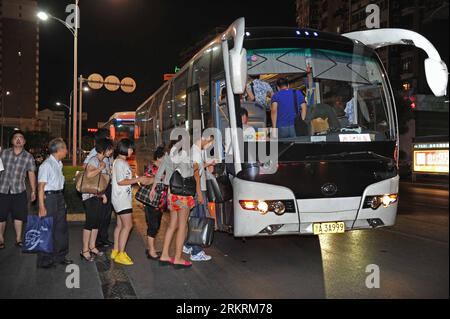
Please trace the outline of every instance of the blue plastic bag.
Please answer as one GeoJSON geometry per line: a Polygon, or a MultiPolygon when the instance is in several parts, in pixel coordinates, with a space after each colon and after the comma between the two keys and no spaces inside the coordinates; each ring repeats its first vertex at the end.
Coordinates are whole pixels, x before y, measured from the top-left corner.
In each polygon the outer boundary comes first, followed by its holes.
{"type": "Polygon", "coordinates": [[[53,217],[47,217],[41,218],[35,215],[29,215],[28,217],[25,234],[25,239],[23,248],[23,252],[28,253],[36,253],[40,252],[45,253],[53,253],[53,217]]]}

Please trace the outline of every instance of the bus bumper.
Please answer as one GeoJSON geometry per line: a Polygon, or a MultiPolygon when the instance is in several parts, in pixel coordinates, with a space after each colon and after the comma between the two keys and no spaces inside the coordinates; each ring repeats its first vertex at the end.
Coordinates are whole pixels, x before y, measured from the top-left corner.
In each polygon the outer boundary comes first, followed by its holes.
{"type": "Polygon", "coordinates": [[[395,203],[385,208],[382,204],[377,210],[363,207],[364,199],[369,196],[374,196],[398,194],[399,184],[399,176],[368,186],[361,197],[342,198],[308,199],[297,200],[291,190],[284,187],[241,180],[237,178],[233,179],[234,189],[234,236],[239,237],[271,236],[284,235],[313,235],[313,225],[317,223],[334,222],[344,222],[346,226],[346,231],[362,229],[371,229],[395,225],[398,205],[395,203]],[[271,211],[264,215],[256,211],[244,210],[239,201],[262,200],[266,201],[289,200],[294,200],[296,205],[296,212],[286,213],[280,216],[271,211]]]}

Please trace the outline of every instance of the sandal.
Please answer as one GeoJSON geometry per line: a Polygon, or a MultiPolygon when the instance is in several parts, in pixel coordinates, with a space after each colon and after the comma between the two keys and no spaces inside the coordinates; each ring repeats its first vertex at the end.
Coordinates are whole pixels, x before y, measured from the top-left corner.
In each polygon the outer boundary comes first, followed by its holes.
{"type": "Polygon", "coordinates": [[[158,261],[160,258],[161,257],[160,254],[158,254],[157,252],[156,257],[152,256],[150,253],[148,249],[146,249],[145,254],[147,258],[155,261],[158,261]]]}
{"type": "Polygon", "coordinates": [[[90,247],[89,252],[97,257],[101,257],[104,256],[104,253],[98,250],[98,248],[94,247],[95,248],[91,248],[90,247]],[[97,253],[92,250],[96,250],[98,251],[97,253]]]}
{"type": "Polygon", "coordinates": [[[159,259],[159,262],[160,266],[166,267],[165,266],[173,265],[174,263],[174,258],[170,258],[170,260],[168,261],[166,261],[159,259]]]}
{"type": "Polygon", "coordinates": [[[94,260],[94,258],[90,255],[90,251],[85,251],[87,252],[81,252],[80,255],[81,259],[88,262],[93,262],[94,260]],[[88,252],[90,257],[89,258],[84,255],[87,254],[88,254],[88,252]]]}
{"type": "Polygon", "coordinates": [[[16,242],[15,246],[21,248],[23,248],[23,242],[21,241],[17,242],[16,242]]]}
{"type": "Polygon", "coordinates": [[[191,268],[193,264],[190,262],[186,261],[182,264],[175,264],[175,263],[173,264],[174,268],[179,270],[182,269],[186,269],[191,268]]]}
{"type": "Polygon", "coordinates": [[[5,244],[4,243],[0,243],[0,250],[5,249],[5,244]]]}

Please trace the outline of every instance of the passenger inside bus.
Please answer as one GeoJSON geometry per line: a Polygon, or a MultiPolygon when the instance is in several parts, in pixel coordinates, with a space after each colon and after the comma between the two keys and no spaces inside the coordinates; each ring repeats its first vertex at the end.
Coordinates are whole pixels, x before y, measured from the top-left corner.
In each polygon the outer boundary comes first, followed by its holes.
{"type": "Polygon", "coordinates": [[[311,128],[311,134],[313,135],[318,134],[322,134],[326,133],[331,130],[335,131],[340,129],[340,125],[334,109],[333,107],[326,103],[320,103],[314,105],[310,108],[309,115],[309,120],[311,128]]]}
{"type": "Polygon", "coordinates": [[[272,122],[272,127],[278,129],[278,138],[293,138],[297,137],[295,126],[295,121],[299,113],[304,121],[306,119],[307,111],[307,106],[304,95],[300,90],[293,90],[289,88],[289,82],[287,78],[279,78],[277,81],[277,87],[278,91],[272,98],[271,116],[272,122]],[[298,105],[299,109],[295,110],[298,105]]]}

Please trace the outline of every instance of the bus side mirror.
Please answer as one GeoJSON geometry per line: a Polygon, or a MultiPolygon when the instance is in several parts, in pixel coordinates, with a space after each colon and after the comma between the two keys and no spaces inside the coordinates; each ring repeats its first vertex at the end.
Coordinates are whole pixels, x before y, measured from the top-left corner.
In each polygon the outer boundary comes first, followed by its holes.
{"type": "Polygon", "coordinates": [[[245,48],[237,52],[237,46],[230,51],[230,59],[231,79],[232,89],[234,94],[243,94],[245,91],[247,83],[247,52],[245,48]]]}
{"type": "Polygon", "coordinates": [[[439,97],[447,95],[448,75],[448,69],[445,62],[429,58],[425,60],[425,71],[428,84],[434,95],[439,97]]]}

